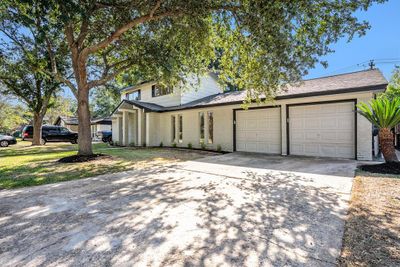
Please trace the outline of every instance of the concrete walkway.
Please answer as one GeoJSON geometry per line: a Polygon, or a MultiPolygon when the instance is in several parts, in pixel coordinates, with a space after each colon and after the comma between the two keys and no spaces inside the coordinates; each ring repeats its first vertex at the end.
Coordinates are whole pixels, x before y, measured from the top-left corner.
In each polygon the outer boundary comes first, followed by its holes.
{"type": "Polygon", "coordinates": [[[334,266],[340,250],[344,224],[356,162],[314,159],[274,157],[251,154],[232,153],[174,165],[156,166],[150,169],[133,171],[50,185],[14,190],[0,191],[0,266],[102,266],[106,265],[123,266],[312,266],[334,266]]]}

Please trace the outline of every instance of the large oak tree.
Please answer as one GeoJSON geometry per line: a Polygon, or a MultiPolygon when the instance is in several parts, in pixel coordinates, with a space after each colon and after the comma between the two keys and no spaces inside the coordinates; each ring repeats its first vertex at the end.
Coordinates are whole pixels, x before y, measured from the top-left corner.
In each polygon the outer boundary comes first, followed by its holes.
{"type": "Polygon", "coordinates": [[[92,153],[90,129],[89,94],[91,89],[105,84],[122,73],[126,73],[171,84],[183,83],[188,74],[202,74],[215,58],[215,50],[219,55],[218,67],[221,81],[234,86],[247,89],[249,98],[256,98],[273,95],[284,84],[298,82],[303,75],[318,62],[319,57],[330,52],[329,45],[346,35],[350,40],[355,35],[363,35],[369,26],[366,22],[359,22],[354,15],[355,11],[368,8],[375,2],[385,2],[381,0],[308,0],[286,1],[245,0],[147,0],[47,0],[52,12],[49,16],[57,17],[59,29],[63,31],[69,48],[74,76],[72,80],[57,74],[57,79],[69,86],[78,99],[79,137],[79,154],[86,155],[92,153]]]}
{"type": "Polygon", "coordinates": [[[41,130],[44,116],[51,105],[56,93],[60,91],[62,83],[54,79],[52,73],[52,60],[58,62],[58,69],[61,73],[65,73],[66,65],[65,57],[68,51],[62,41],[61,32],[56,30],[56,25],[54,19],[45,18],[49,11],[46,6],[41,4],[40,1],[26,3],[3,0],[0,5],[0,92],[7,95],[15,96],[20,100],[25,103],[33,115],[33,138],[32,145],[41,145],[41,130]],[[49,38],[53,38],[53,44],[56,49],[52,55],[46,44],[49,38]]]}

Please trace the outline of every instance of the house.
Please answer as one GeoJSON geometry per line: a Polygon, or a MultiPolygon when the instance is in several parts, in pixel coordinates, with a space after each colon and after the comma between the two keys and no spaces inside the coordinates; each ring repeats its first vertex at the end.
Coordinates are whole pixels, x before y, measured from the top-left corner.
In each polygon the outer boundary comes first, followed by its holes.
{"type": "Polygon", "coordinates": [[[54,125],[65,127],[71,131],[76,132],[78,132],[78,119],[77,117],[73,117],[59,116],[54,123],[54,125]]]}
{"type": "MultiPolygon", "coordinates": [[[[112,123],[111,119],[109,118],[99,118],[97,119],[92,119],[91,122],[91,128],[92,138],[96,139],[98,137],[98,133],[102,131],[111,131],[112,123]]],[[[78,118],[76,117],[69,117],[59,116],[54,123],[54,125],[62,126],[67,128],[71,131],[78,132],[78,118]]]]}
{"type": "Polygon", "coordinates": [[[216,149],[220,146],[225,151],[243,151],[274,154],[342,158],[365,160],[372,160],[372,124],[354,110],[358,102],[371,100],[377,94],[384,91],[387,85],[387,81],[379,70],[374,69],[307,80],[296,86],[290,86],[284,91],[278,93],[274,101],[264,104],[252,104],[245,110],[240,107],[247,93],[243,91],[223,92],[215,76],[209,75],[202,78],[197,91],[193,88],[183,91],[179,88],[163,89],[153,82],[148,82],[122,90],[122,100],[112,114],[113,140],[123,145],[135,144],[140,145],[157,146],[161,143],[166,146],[175,144],[179,147],[187,147],[190,143],[194,148],[204,146],[209,149],[216,149]]]}

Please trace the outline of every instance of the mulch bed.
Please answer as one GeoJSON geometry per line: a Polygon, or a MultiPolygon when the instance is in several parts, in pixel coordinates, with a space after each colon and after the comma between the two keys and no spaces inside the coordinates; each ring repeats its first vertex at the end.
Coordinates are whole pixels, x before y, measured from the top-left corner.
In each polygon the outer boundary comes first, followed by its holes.
{"type": "Polygon", "coordinates": [[[75,155],[62,158],[57,161],[60,163],[76,163],[93,161],[95,160],[108,159],[112,158],[111,156],[103,154],[95,154],[91,155],[75,155]]]}
{"type": "Polygon", "coordinates": [[[400,174],[400,162],[392,162],[390,163],[386,163],[370,165],[362,165],[358,167],[361,169],[361,170],[373,173],[390,174],[400,174]]]}

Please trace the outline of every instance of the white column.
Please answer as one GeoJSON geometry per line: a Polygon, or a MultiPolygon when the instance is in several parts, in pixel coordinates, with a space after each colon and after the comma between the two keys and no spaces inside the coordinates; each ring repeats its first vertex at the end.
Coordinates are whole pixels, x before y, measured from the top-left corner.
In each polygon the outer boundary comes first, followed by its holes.
{"type": "Polygon", "coordinates": [[[283,155],[287,155],[287,123],[286,104],[282,104],[281,107],[281,143],[282,149],[281,154],[283,155]]]}
{"type": "Polygon", "coordinates": [[[145,135],[146,133],[145,141],[147,146],[150,146],[150,123],[149,125],[150,121],[150,113],[145,113],[145,119],[146,117],[145,126],[145,135]]]}
{"type": "Polygon", "coordinates": [[[142,113],[140,109],[137,112],[137,140],[138,144],[137,145],[141,146],[142,144],[142,113]]]}
{"type": "Polygon", "coordinates": [[[126,146],[129,145],[128,142],[128,126],[129,122],[127,121],[128,117],[128,113],[127,111],[123,111],[122,114],[122,144],[126,146]]]}

